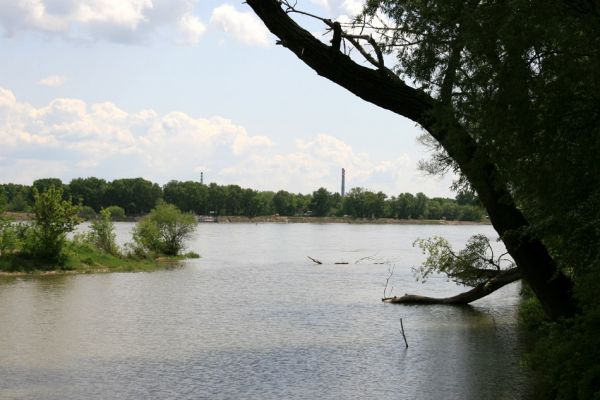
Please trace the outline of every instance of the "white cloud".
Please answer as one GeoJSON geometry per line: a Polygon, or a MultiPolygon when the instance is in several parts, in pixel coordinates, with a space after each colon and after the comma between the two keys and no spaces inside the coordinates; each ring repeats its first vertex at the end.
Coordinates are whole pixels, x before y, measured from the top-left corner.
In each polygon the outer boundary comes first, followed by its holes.
{"type": "Polygon", "coordinates": [[[196,44],[200,39],[206,30],[206,26],[196,16],[190,15],[183,15],[179,21],[178,26],[181,33],[181,38],[178,42],[185,44],[196,44]]]}
{"type": "Polygon", "coordinates": [[[340,7],[343,11],[345,13],[349,15],[353,16],[357,15],[361,13],[365,4],[365,0],[344,0],[340,7]]]}
{"type": "Polygon", "coordinates": [[[103,40],[119,42],[141,42],[158,33],[165,30],[175,35],[175,41],[187,43],[196,43],[205,30],[204,24],[193,13],[197,0],[0,0],[0,25],[6,36],[13,36],[23,32],[32,31],[41,32],[50,36],[58,36],[77,41],[88,41],[103,40]]]}
{"type": "Polygon", "coordinates": [[[38,166],[48,162],[60,160],[65,169],[75,176],[102,175],[128,175],[133,171],[141,171],[157,180],[166,180],[188,174],[200,165],[211,165],[215,168],[251,151],[255,154],[273,145],[268,137],[250,135],[244,128],[223,117],[196,118],[181,112],[172,112],[162,116],[151,109],[129,114],[111,102],[90,104],[78,99],[59,98],[52,101],[46,106],[37,108],[27,103],[19,102],[10,90],[0,88],[0,159],[11,162],[0,170],[0,180],[12,180],[13,166],[19,165],[22,170],[18,176],[27,176],[30,181],[48,172],[38,166]],[[32,160],[31,167],[23,167],[32,160]],[[119,170],[124,165],[128,165],[125,170],[119,170]]]}
{"type": "Polygon", "coordinates": [[[311,0],[311,2],[317,5],[322,7],[323,8],[328,9],[330,8],[330,4],[329,0],[311,0]]]}
{"type": "Polygon", "coordinates": [[[67,80],[66,76],[62,75],[52,75],[38,81],[37,83],[40,85],[50,87],[58,87],[63,85],[67,80]]]}
{"type": "Polygon", "coordinates": [[[200,171],[204,171],[207,182],[215,181],[221,184],[233,183],[262,190],[286,190],[296,192],[311,192],[322,186],[331,191],[339,191],[340,171],[342,167],[346,169],[347,187],[365,187],[371,190],[381,190],[390,195],[401,193],[422,191],[430,195],[446,194],[449,182],[429,178],[416,171],[416,161],[403,153],[392,159],[375,159],[365,152],[355,151],[351,145],[337,137],[326,134],[319,134],[307,140],[296,140],[290,151],[282,151],[268,136],[251,134],[242,126],[222,117],[199,118],[177,111],[164,114],[149,109],[130,113],[111,102],[89,104],[80,99],[56,98],[41,108],[19,100],[10,90],[0,88],[0,182],[30,183],[37,178],[55,176],[67,181],[75,177],[96,176],[108,179],[139,176],[161,183],[174,179],[182,180],[197,179],[200,171]]]}
{"type": "Polygon", "coordinates": [[[247,45],[252,45],[267,46],[269,43],[269,35],[268,31],[261,21],[251,12],[242,12],[238,11],[232,6],[228,4],[223,4],[213,10],[210,23],[214,26],[228,34],[232,35],[235,39],[247,45]]]}

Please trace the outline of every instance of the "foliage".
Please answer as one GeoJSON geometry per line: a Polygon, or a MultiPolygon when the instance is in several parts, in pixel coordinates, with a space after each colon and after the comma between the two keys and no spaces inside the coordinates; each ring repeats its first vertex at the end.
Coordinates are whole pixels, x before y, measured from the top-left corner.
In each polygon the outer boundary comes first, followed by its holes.
{"type": "Polygon", "coordinates": [[[96,212],[95,211],[92,207],[88,206],[80,206],[78,214],[79,217],[84,220],[94,220],[97,216],[96,212]]]}
{"type": "Polygon", "coordinates": [[[62,199],[62,189],[51,186],[45,192],[40,193],[34,188],[33,192],[35,200],[33,210],[35,217],[34,221],[30,228],[25,232],[24,252],[32,257],[51,263],[61,263],[65,261],[64,247],[66,243],[66,233],[73,231],[79,221],[77,216],[78,210],[78,206],[73,205],[70,201],[62,199]]]}
{"type": "Polygon", "coordinates": [[[105,208],[105,210],[109,213],[111,220],[116,221],[122,220],[125,219],[125,211],[122,207],[116,206],[110,206],[105,208]]]}
{"type": "Polygon", "coordinates": [[[44,178],[42,179],[38,179],[34,181],[32,185],[33,189],[37,190],[38,193],[43,193],[53,187],[56,189],[61,189],[64,195],[64,186],[61,180],[57,178],[44,178]]]}
{"type": "Polygon", "coordinates": [[[100,211],[100,217],[92,222],[90,228],[89,240],[98,248],[112,255],[119,255],[119,250],[116,241],[116,235],[114,231],[114,223],[112,222],[111,213],[107,208],[100,211]]]}
{"type": "Polygon", "coordinates": [[[160,203],[146,216],[140,220],[134,229],[133,235],[134,243],[134,250],[137,254],[150,253],[156,255],[178,256],[184,247],[185,241],[191,237],[196,228],[196,219],[193,214],[183,213],[173,205],[165,203],[160,203]]]}
{"type": "Polygon", "coordinates": [[[6,209],[8,205],[8,198],[6,194],[5,189],[2,187],[0,187],[0,214],[2,214],[6,209]]]}
{"type": "Polygon", "coordinates": [[[442,273],[446,275],[453,281],[462,285],[475,286],[486,281],[490,276],[490,272],[494,273],[501,270],[511,268],[514,264],[507,258],[505,253],[495,257],[493,250],[488,238],[484,235],[474,235],[467,242],[465,248],[457,252],[452,249],[449,243],[445,238],[437,236],[426,239],[418,239],[413,244],[421,249],[422,253],[427,255],[426,260],[418,267],[414,269],[418,279],[424,282],[430,276],[435,273],[442,273]]]}
{"type": "Polygon", "coordinates": [[[155,206],[157,202],[162,196],[162,189],[156,184],[142,178],[136,178],[132,179],[118,179],[111,182],[107,187],[105,193],[104,200],[107,205],[116,205],[123,208],[128,215],[139,215],[147,213],[155,206]]]}
{"type": "Polygon", "coordinates": [[[362,188],[352,188],[346,195],[344,199],[344,213],[350,215],[361,218],[379,218],[384,216],[386,194],[381,192],[375,193],[362,188]]]}
{"type": "Polygon", "coordinates": [[[332,202],[332,193],[331,193],[321,186],[317,191],[313,192],[311,205],[312,215],[319,217],[327,216],[331,208],[332,202]]]}
{"type": "Polygon", "coordinates": [[[275,213],[284,216],[292,216],[296,214],[297,206],[296,197],[292,194],[284,190],[280,190],[273,196],[272,203],[273,208],[275,213]]]}
{"type": "Polygon", "coordinates": [[[0,215],[0,257],[8,253],[12,253],[16,250],[18,242],[17,232],[15,227],[9,219],[4,217],[0,215]]]}
{"type": "Polygon", "coordinates": [[[103,179],[92,177],[86,178],[78,178],[71,180],[68,186],[71,196],[74,201],[92,208],[97,212],[98,212],[102,209],[105,202],[106,191],[108,186],[107,182],[103,179]]]}
{"type": "Polygon", "coordinates": [[[600,399],[600,367],[598,363],[600,356],[600,309],[598,305],[591,307],[584,313],[567,322],[558,323],[547,321],[538,301],[529,290],[525,287],[523,300],[519,309],[519,316],[520,322],[526,333],[530,348],[525,358],[525,364],[534,371],[536,391],[538,398],[566,400],[577,399],[600,399]]]}
{"type": "Polygon", "coordinates": [[[208,206],[209,190],[207,186],[200,183],[191,181],[181,182],[173,180],[169,182],[163,187],[164,201],[168,203],[177,205],[178,208],[184,212],[192,212],[198,214],[206,215],[209,213],[208,206]]]}

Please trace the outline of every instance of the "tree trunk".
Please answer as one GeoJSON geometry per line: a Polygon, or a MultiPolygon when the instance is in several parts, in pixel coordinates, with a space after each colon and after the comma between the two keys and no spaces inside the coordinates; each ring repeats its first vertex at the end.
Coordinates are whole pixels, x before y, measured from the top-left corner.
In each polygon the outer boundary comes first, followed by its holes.
{"type": "Polygon", "coordinates": [[[476,286],[470,290],[455,296],[443,298],[438,298],[407,294],[400,297],[393,297],[383,298],[382,301],[391,303],[404,304],[447,304],[462,305],[470,303],[488,295],[506,285],[521,279],[521,273],[518,267],[507,270],[498,272],[496,276],[476,286]]]}
{"type": "Polygon", "coordinates": [[[357,64],[344,54],[320,41],[293,21],[284,11],[277,0],[247,0],[248,4],[263,21],[271,32],[280,39],[280,44],[292,51],[306,64],[319,74],[369,102],[417,122],[435,138],[455,161],[478,194],[494,227],[504,242],[521,273],[539,299],[548,316],[554,319],[571,316],[576,310],[572,294],[572,282],[560,271],[540,240],[530,235],[528,222],[516,206],[505,182],[487,153],[479,146],[458,122],[448,122],[453,111],[422,91],[409,87],[398,77],[389,73],[387,69],[374,70],[357,64]],[[442,114],[446,116],[443,121],[435,117],[442,114]]]}

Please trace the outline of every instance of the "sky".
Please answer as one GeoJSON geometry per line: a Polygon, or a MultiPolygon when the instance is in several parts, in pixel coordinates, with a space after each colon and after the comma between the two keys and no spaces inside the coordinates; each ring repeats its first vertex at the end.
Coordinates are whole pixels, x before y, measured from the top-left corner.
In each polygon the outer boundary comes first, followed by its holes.
{"type": "MultiPolygon", "coordinates": [[[[429,196],[455,197],[449,189],[453,177],[430,177],[417,169],[418,160],[429,158],[427,151],[415,139],[423,131],[410,120],[373,106],[318,75],[283,47],[274,45],[276,40],[243,1],[211,0],[0,0],[0,182],[31,184],[37,178],[57,177],[66,182],[78,177],[94,176],[106,179],[141,177],[163,184],[171,180],[199,180],[203,171],[205,183],[234,184],[255,189],[309,193],[322,186],[333,192],[339,192],[341,168],[346,168],[346,188],[360,187],[393,195],[422,192],[429,196]]],[[[299,8],[333,19],[342,19],[360,11],[361,0],[298,0],[299,8]]],[[[323,29],[313,21],[300,20],[311,32],[320,33],[323,29]]]]}

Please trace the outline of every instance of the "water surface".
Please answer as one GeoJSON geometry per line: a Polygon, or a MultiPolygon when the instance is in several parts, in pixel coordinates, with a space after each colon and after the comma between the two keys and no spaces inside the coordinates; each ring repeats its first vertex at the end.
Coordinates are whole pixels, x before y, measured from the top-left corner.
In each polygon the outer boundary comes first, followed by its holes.
{"type": "MultiPolygon", "coordinates": [[[[335,224],[202,224],[189,248],[203,255],[202,259],[185,261],[182,267],[149,273],[121,273],[68,276],[5,278],[0,281],[0,399],[430,399],[524,399],[528,383],[519,366],[520,349],[515,314],[519,286],[512,285],[468,307],[391,305],[380,303],[390,264],[395,267],[392,279],[394,294],[415,293],[440,296],[453,294],[465,289],[447,282],[443,277],[433,277],[425,285],[415,282],[411,269],[424,257],[411,244],[416,238],[442,234],[456,245],[464,244],[470,235],[481,232],[494,236],[490,226],[357,225],[335,224]],[[404,322],[409,348],[405,348],[400,332],[400,317],[404,322]],[[323,266],[312,263],[307,255],[323,261],[323,266]]],[[[131,224],[117,224],[120,243],[130,240],[131,224]]]]}

